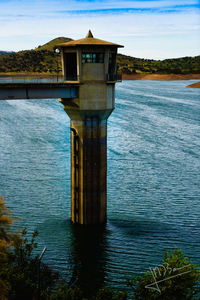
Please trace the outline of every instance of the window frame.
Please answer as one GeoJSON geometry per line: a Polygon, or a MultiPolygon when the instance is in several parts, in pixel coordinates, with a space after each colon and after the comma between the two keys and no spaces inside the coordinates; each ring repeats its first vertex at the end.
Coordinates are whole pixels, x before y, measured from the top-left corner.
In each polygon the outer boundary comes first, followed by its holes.
{"type": "Polygon", "coordinates": [[[81,58],[81,60],[82,64],[87,63],[104,63],[104,53],[102,52],[83,52],[81,58]]]}

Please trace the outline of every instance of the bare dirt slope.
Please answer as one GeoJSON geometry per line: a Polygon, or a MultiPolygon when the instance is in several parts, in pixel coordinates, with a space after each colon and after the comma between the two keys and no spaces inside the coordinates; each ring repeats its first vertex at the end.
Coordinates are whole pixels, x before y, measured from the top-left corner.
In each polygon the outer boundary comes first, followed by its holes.
{"type": "Polygon", "coordinates": [[[187,86],[187,87],[196,88],[200,88],[200,82],[196,82],[198,83],[194,83],[192,84],[187,86]]]}
{"type": "Polygon", "coordinates": [[[123,74],[122,77],[123,80],[185,80],[200,79],[200,74],[123,74]]]}

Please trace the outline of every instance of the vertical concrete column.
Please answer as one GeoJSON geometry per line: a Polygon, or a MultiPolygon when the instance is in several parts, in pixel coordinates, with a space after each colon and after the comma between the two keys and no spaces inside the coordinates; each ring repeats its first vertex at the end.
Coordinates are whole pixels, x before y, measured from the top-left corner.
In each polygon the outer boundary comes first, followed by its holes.
{"type": "Polygon", "coordinates": [[[107,217],[107,120],[114,108],[97,110],[81,110],[79,106],[75,102],[65,99],[60,99],[60,101],[63,105],[66,112],[71,120],[71,222],[86,225],[97,225],[106,223],[107,217]]]}
{"type": "Polygon", "coordinates": [[[98,116],[85,116],[84,120],[71,120],[71,219],[73,223],[86,224],[84,225],[95,224],[102,224],[106,222],[107,212],[106,214],[107,206],[107,149],[107,119],[102,119],[98,116]]]}

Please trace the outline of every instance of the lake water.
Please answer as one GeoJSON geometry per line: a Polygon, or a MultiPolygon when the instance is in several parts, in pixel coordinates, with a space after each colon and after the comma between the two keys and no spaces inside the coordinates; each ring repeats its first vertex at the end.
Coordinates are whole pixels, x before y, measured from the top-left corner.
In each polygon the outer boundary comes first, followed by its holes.
{"type": "Polygon", "coordinates": [[[161,263],[164,251],[176,248],[181,248],[193,262],[200,264],[200,95],[200,89],[185,88],[194,81],[124,81],[116,86],[116,108],[110,117],[108,123],[108,221],[105,229],[92,229],[88,230],[72,226],[70,220],[70,121],[58,100],[18,100],[0,101],[0,195],[4,196],[7,205],[15,217],[21,218],[15,223],[15,227],[27,228],[29,235],[35,229],[39,230],[38,253],[46,246],[47,250],[42,260],[60,272],[66,280],[79,283],[83,289],[92,289],[105,284],[118,288],[125,283],[125,275],[143,272],[161,263]]]}

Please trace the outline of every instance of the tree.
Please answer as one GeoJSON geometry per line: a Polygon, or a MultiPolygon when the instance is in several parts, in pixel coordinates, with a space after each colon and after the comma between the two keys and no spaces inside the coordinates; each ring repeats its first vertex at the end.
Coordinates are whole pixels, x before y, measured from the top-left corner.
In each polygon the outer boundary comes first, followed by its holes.
{"type": "Polygon", "coordinates": [[[70,288],[64,285],[59,287],[57,292],[56,293],[56,294],[51,296],[51,300],[87,300],[87,299],[83,297],[83,293],[82,292],[79,288],[75,287],[74,288],[70,288]]]}
{"type": "Polygon", "coordinates": [[[97,292],[96,299],[97,300],[126,300],[127,298],[127,292],[123,291],[118,291],[120,292],[113,291],[111,288],[105,287],[101,289],[97,292]]]}
{"type": "Polygon", "coordinates": [[[10,288],[10,284],[5,279],[3,275],[4,275],[4,266],[7,264],[8,260],[9,252],[11,248],[13,245],[14,238],[15,236],[11,233],[9,231],[13,222],[13,219],[9,216],[10,212],[9,211],[6,207],[2,196],[0,196],[0,292],[1,290],[0,299],[1,300],[7,299],[8,292],[10,288]]]}
{"type": "Polygon", "coordinates": [[[197,286],[199,282],[200,276],[200,272],[198,267],[193,264],[186,258],[181,250],[175,249],[172,253],[167,251],[164,255],[164,261],[162,264],[141,276],[137,278],[138,277],[133,277],[129,284],[134,290],[134,299],[151,300],[156,299],[161,300],[178,300],[195,299],[194,297],[200,292],[197,286]]]}
{"type": "MultiPolygon", "coordinates": [[[[13,220],[9,215],[9,212],[6,208],[1,196],[0,203],[0,292],[0,300],[24,300],[37,299],[38,289],[38,275],[39,259],[38,255],[33,256],[33,250],[37,248],[37,244],[35,240],[38,235],[37,231],[33,232],[30,242],[28,241],[26,229],[19,233],[11,233],[10,231],[13,220]]],[[[59,276],[57,272],[52,271],[47,265],[40,263],[41,285],[41,299],[47,299],[47,297],[59,276]]]]}

